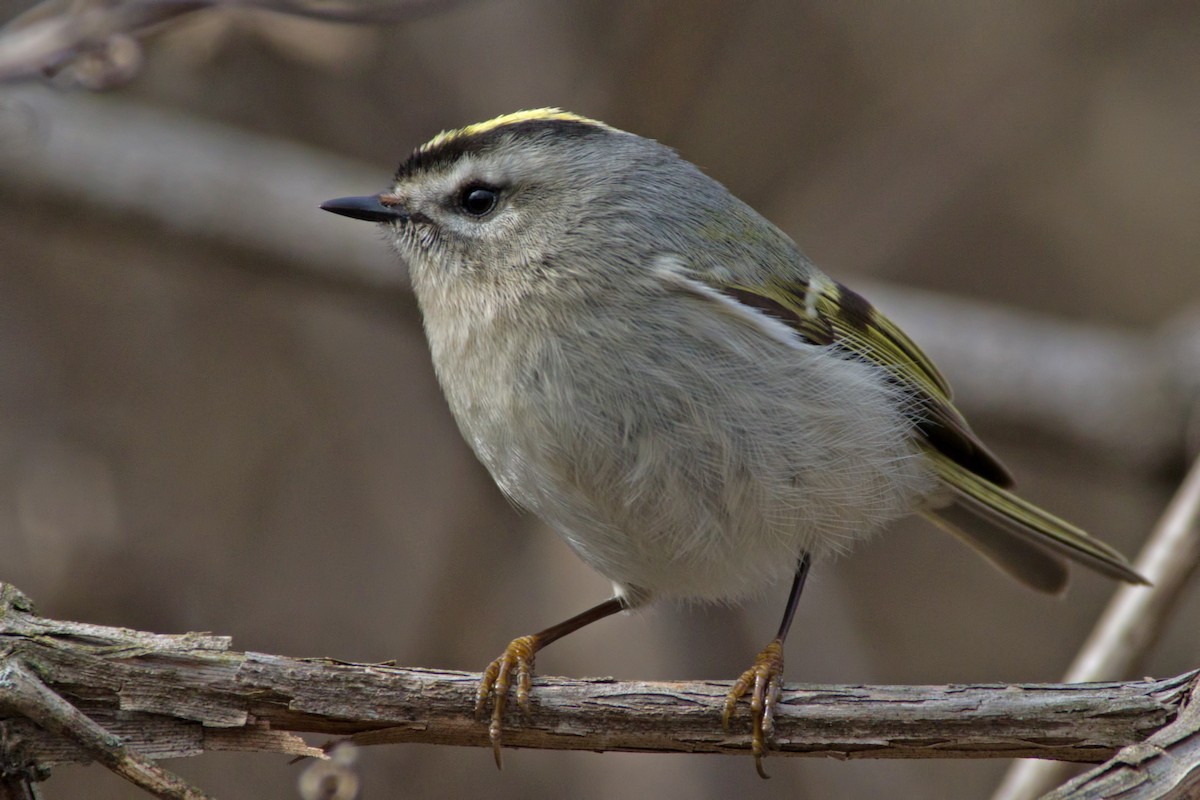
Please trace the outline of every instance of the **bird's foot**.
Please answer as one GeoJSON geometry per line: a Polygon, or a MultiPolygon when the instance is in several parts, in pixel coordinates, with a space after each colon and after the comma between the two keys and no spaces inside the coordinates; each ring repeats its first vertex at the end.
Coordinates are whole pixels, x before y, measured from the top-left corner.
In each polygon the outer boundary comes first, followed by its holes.
{"type": "Polygon", "coordinates": [[[501,744],[502,719],[507,703],[508,695],[514,673],[517,679],[517,704],[526,719],[530,718],[530,694],[535,656],[538,646],[537,636],[530,635],[513,639],[499,658],[491,662],[484,672],[476,693],[475,718],[480,720],[490,694],[492,698],[492,712],[488,731],[497,767],[502,769],[501,744]]]}
{"type": "Polygon", "coordinates": [[[784,662],[782,641],[777,638],[767,645],[757,656],[753,666],[742,674],[727,695],[722,720],[727,732],[738,700],[751,690],[752,732],[752,750],[755,760],[755,766],[759,776],[765,779],[769,777],[764,770],[762,761],[767,753],[767,743],[774,735],[774,712],[780,692],[784,662]]]}

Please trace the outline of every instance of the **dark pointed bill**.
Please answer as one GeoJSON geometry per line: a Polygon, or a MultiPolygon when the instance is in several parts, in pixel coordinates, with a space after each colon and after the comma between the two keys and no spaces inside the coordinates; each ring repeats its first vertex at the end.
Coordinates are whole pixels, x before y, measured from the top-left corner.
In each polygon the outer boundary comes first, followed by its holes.
{"type": "Polygon", "coordinates": [[[319,205],[321,209],[337,214],[360,220],[375,222],[385,222],[402,220],[406,218],[407,214],[401,207],[384,205],[378,195],[355,197],[343,197],[327,201],[319,205]]]}

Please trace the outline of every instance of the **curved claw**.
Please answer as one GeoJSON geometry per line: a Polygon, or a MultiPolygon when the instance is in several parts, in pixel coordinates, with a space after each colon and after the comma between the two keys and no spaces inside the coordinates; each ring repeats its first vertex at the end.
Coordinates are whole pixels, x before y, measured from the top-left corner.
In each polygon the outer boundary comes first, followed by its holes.
{"type": "Polygon", "coordinates": [[[782,642],[776,638],[756,656],[754,665],[740,676],[727,695],[722,718],[724,728],[727,732],[738,700],[751,690],[752,734],[751,744],[757,772],[764,779],[769,778],[761,763],[767,752],[767,741],[774,736],[774,715],[781,688],[781,680],[784,666],[782,642]]]}
{"type": "Polygon", "coordinates": [[[488,665],[483,674],[476,693],[475,716],[479,721],[490,694],[493,700],[493,708],[488,728],[488,732],[496,765],[502,769],[501,745],[503,717],[514,671],[517,676],[517,704],[526,720],[530,718],[530,696],[535,656],[538,644],[535,636],[523,636],[513,640],[506,648],[503,654],[488,665]]]}

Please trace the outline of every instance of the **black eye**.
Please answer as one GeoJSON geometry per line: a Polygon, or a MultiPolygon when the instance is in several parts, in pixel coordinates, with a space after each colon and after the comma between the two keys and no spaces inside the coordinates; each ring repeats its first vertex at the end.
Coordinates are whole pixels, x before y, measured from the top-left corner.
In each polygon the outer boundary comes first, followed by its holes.
{"type": "Polygon", "coordinates": [[[459,205],[461,209],[471,216],[482,217],[490,213],[497,205],[499,194],[499,190],[491,187],[479,185],[472,185],[463,189],[459,197],[459,205]]]}

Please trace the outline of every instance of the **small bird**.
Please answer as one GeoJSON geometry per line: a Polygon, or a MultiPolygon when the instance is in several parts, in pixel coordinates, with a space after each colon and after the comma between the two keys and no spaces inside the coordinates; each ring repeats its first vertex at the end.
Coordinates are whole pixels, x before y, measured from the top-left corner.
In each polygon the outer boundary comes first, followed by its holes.
{"type": "Polygon", "coordinates": [[[477,691],[476,717],[491,703],[489,734],[498,767],[504,711],[515,677],[517,705],[528,715],[535,654],[549,643],[609,615],[663,598],[734,602],[790,576],[793,584],[777,634],[729,690],[722,714],[727,730],[739,699],[751,695],[751,747],[760,776],[773,729],[784,664],[783,647],[810,565],[915,512],[973,547],[1007,574],[1038,591],[1060,593],[1067,582],[1066,558],[1121,581],[1146,583],[1119,552],[1010,492],[1011,473],[978,439],[954,405],[947,380],[906,334],[858,294],[826,276],[776,227],[665,145],[556,108],[518,112],[440,134],[412,152],[382,194],[328,200],[321,209],[380,224],[410,271],[438,379],[462,434],[503,492],[554,528],[580,557],[614,584],[614,597],[541,632],[517,638],[487,667],[477,691]]]}

